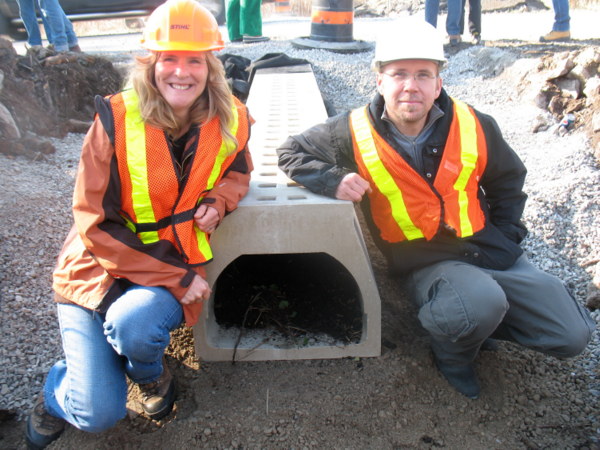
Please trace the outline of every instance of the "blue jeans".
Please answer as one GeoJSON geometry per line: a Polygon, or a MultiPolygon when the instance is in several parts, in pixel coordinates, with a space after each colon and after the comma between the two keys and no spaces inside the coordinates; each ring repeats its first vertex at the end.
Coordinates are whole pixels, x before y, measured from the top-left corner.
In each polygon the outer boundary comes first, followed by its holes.
{"type": "MultiPolygon", "coordinates": [[[[448,0],[447,3],[448,13],[446,21],[446,30],[448,35],[461,35],[462,31],[460,26],[463,7],[462,0],[448,0]]],[[[437,26],[437,18],[439,10],[439,0],[426,0],[425,5],[425,20],[436,28],[437,26]]]]}
{"type": "MultiPolygon", "coordinates": [[[[468,0],[469,5],[468,26],[469,31],[473,36],[477,35],[481,35],[481,0],[468,0]]],[[[462,35],[464,29],[465,7],[467,0],[462,0],[462,4],[461,17],[459,27],[462,35]]]]}
{"type": "Polygon", "coordinates": [[[552,31],[570,31],[569,0],[553,0],[553,7],[555,15],[552,31]]]}
{"type": "Polygon", "coordinates": [[[68,51],[70,47],[77,45],[78,41],[71,22],[66,16],[58,0],[39,0],[46,33],[48,37],[49,42],[53,44],[56,51],[68,51]]]}
{"type": "MultiPolygon", "coordinates": [[[[28,44],[31,46],[42,46],[42,40],[39,28],[36,9],[38,6],[37,0],[19,0],[18,4],[20,12],[20,16],[26,29],[28,36],[28,44]]],[[[49,42],[51,42],[48,32],[48,26],[42,14],[42,21],[44,25],[49,42]]]]}
{"type": "Polygon", "coordinates": [[[89,432],[100,432],[113,426],[126,415],[127,387],[126,377],[139,384],[149,383],[159,378],[162,372],[162,358],[170,340],[170,332],[183,322],[183,309],[177,300],[165,288],[155,287],[132,286],[110,306],[104,315],[76,305],[58,304],[58,316],[66,360],[59,361],[49,371],[44,389],[46,408],[49,413],[65,420],[77,428],[89,432]]]}
{"type": "Polygon", "coordinates": [[[483,269],[469,264],[456,261],[446,261],[415,271],[409,281],[413,291],[413,298],[419,308],[419,320],[432,337],[432,348],[437,358],[447,364],[464,365],[473,361],[483,341],[489,337],[512,341],[536,351],[558,357],[572,357],[582,352],[590,340],[595,324],[587,311],[573,299],[559,279],[536,268],[522,255],[513,266],[506,270],[483,269]]]}

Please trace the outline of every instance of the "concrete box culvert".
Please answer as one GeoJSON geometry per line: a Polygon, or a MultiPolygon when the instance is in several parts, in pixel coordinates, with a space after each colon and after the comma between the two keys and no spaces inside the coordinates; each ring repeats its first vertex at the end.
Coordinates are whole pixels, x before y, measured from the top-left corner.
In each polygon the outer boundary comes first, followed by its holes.
{"type": "MultiPolygon", "coordinates": [[[[249,192],[235,211],[225,219],[210,239],[216,257],[207,267],[207,279],[213,288],[213,294],[205,306],[194,332],[196,353],[200,359],[209,361],[305,359],[378,356],[380,352],[381,330],[381,314],[380,299],[360,225],[352,203],[314,194],[290,180],[277,166],[276,148],[285,139],[325,120],[327,116],[323,101],[310,66],[303,65],[295,72],[289,68],[258,70],[254,76],[247,104],[255,120],[249,145],[254,165],[249,192]],[[315,334],[304,334],[295,341],[271,339],[266,335],[273,330],[253,330],[249,333],[246,326],[234,326],[217,320],[220,299],[216,296],[224,292],[228,271],[239,265],[257,265],[259,260],[263,267],[289,261],[290,277],[301,267],[320,266],[323,273],[340,273],[354,300],[348,308],[354,310],[354,316],[346,311],[341,316],[359,317],[360,324],[352,323],[346,326],[356,327],[356,336],[349,339],[332,339],[331,330],[323,329],[315,334]]],[[[284,309],[296,302],[307,302],[312,293],[306,291],[301,298],[280,299],[284,309]]],[[[279,276],[260,281],[281,288],[283,271],[279,276]]],[[[317,276],[313,274],[305,281],[316,283],[317,276]]],[[[326,280],[321,280],[319,289],[325,289],[326,280]]],[[[287,289],[297,293],[298,288],[287,289]]]]}

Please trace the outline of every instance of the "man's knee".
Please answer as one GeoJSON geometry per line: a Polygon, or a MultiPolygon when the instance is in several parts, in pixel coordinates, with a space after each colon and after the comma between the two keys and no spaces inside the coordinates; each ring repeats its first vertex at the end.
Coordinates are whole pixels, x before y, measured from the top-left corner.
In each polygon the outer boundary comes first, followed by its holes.
{"type": "Polygon", "coordinates": [[[563,358],[569,358],[574,357],[580,354],[584,351],[591,339],[592,331],[587,328],[589,327],[582,326],[571,330],[563,335],[548,340],[547,346],[544,352],[556,357],[563,358]]]}
{"type": "Polygon", "coordinates": [[[444,277],[440,277],[432,288],[430,301],[421,306],[419,313],[419,318],[423,326],[437,339],[456,341],[466,336],[484,339],[492,333],[504,317],[508,309],[508,303],[505,295],[501,288],[495,283],[490,283],[484,293],[479,289],[472,289],[466,284],[457,286],[444,277]]]}

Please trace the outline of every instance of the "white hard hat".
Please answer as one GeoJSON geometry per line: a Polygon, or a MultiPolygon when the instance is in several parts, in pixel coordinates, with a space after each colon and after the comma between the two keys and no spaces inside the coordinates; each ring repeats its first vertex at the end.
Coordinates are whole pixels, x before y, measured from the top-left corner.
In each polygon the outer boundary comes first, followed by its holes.
{"type": "Polygon", "coordinates": [[[442,37],[435,27],[424,20],[410,17],[395,20],[395,21],[387,25],[385,29],[378,34],[376,43],[375,54],[372,64],[373,69],[377,71],[385,64],[394,61],[412,59],[422,59],[436,61],[442,66],[446,61],[444,54],[442,37]]]}

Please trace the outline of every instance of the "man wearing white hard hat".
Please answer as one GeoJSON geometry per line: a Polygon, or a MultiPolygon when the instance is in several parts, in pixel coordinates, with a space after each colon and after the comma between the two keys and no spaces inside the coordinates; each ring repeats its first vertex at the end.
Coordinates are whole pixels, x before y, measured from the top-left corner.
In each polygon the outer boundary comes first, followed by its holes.
{"type": "Polygon", "coordinates": [[[386,257],[391,272],[404,280],[418,309],[418,320],[430,335],[435,364],[447,381],[463,395],[475,399],[481,393],[473,362],[482,346],[491,346],[494,338],[516,342],[528,348],[558,357],[572,357],[583,351],[589,341],[594,325],[589,313],[571,297],[560,280],[537,269],[529,263],[519,244],[528,232],[521,220],[526,198],[523,188],[526,168],[504,139],[494,119],[451,97],[444,90],[439,72],[445,61],[442,38],[429,23],[410,18],[398,21],[377,39],[373,68],[376,73],[377,92],[369,105],[334,117],[298,135],[290,137],[278,149],[279,165],[292,179],[319,194],[360,203],[375,242],[386,257]]]}

